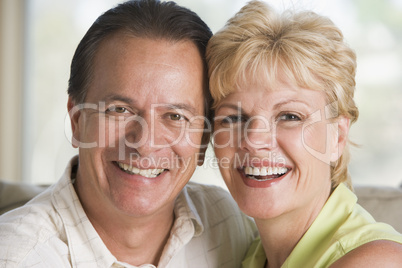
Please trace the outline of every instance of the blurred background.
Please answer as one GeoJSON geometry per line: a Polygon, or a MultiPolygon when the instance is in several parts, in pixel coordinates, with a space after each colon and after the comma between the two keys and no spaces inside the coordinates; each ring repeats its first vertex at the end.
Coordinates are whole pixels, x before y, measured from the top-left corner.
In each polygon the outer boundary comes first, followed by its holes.
{"type": "MultiPolygon", "coordinates": [[[[56,182],[62,174],[69,159],[78,152],[70,144],[71,131],[66,107],[67,101],[67,84],[71,59],[79,41],[96,18],[102,13],[122,1],[111,0],[0,0],[0,181],[19,181],[36,184],[48,184],[56,182]]],[[[351,139],[361,146],[352,150],[352,161],[350,167],[354,184],[369,185],[400,186],[402,180],[402,0],[269,0],[270,4],[281,10],[289,8],[299,10],[308,9],[330,17],[344,33],[347,43],[356,51],[358,60],[356,101],[360,111],[360,118],[351,131],[351,139]]],[[[245,4],[246,0],[177,0],[176,2],[189,8],[198,13],[215,32],[221,28],[227,20],[245,4]]],[[[213,151],[209,150],[205,165],[199,168],[192,179],[204,183],[224,185],[213,157],[213,151]]]]}

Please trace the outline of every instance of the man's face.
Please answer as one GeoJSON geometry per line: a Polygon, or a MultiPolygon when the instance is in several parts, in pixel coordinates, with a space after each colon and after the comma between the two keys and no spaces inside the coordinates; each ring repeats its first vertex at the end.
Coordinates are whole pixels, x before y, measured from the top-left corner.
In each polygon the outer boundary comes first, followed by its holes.
{"type": "Polygon", "coordinates": [[[191,41],[171,42],[163,40],[136,38],[125,35],[117,35],[102,43],[95,57],[92,80],[88,90],[84,106],[89,108],[81,109],[72,116],[73,138],[79,142],[79,166],[76,185],[82,202],[96,204],[101,208],[116,210],[131,216],[145,216],[164,211],[172,211],[175,199],[192,175],[197,165],[203,133],[204,122],[203,89],[205,85],[202,60],[196,47],[191,41]]]}

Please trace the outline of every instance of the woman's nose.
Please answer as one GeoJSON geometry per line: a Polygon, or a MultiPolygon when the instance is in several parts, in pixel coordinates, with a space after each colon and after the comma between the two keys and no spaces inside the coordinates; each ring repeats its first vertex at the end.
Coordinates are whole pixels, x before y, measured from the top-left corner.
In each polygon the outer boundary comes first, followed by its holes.
{"type": "Polygon", "coordinates": [[[244,126],[242,136],[240,148],[251,153],[256,152],[263,150],[271,150],[276,147],[276,137],[275,124],[272,123],[264,117],[260,116],[258,117],[254,117],[247,121],[244,126]]]}

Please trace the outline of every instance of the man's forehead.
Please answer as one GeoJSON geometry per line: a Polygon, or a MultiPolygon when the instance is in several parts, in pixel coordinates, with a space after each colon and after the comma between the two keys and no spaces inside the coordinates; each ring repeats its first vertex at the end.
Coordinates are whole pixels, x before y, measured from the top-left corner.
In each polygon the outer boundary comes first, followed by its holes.
{"type": "Polygon", "coordinates": [[[190,40],[174,41],[137,37],[120,33],[112,36],[102,44],[95,56],[91,85],[88,91],[92,101],[123,101],[137,106],[154,104],[158,106],[153,108],[167,108],[184,109],[196,114],[201,112],[199,107],[204,107],[205,87],[207,83],[202,59],[196,45],[190,40]],[[156,48],[155,52],[150,48],[156,48]]]}

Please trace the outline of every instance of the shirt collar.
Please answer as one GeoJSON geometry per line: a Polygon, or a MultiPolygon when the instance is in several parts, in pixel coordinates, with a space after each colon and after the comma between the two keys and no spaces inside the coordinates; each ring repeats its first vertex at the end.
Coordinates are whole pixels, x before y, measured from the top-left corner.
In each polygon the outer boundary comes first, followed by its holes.
{"type": "MultiPolygon", "coordinates": [[[[318,256],[315,251],[317,250],[316,245],[324,245],[329,238],[330,240],[333,236],[330,232],[338,229],[333,226],[338,226],[348,217],[357,201],[357,196],[343,184],[340,184],[334,191],[329,198],[321,211],[308,230],[293,250],[282,266],[283,267],[299,267],[300,265],[303,267],[313,267],[316,260],[312,257],[318,256]]],[[[257,238],[250,247],[245,259],[242,264],[245,267],[252,268],[263,267],[266,260],[265,253],[260,238],[257,238]]]]}
{"type": "Polygon", "coordinates": [[[106,247],[85,213],[73,186],[71,176],[74,167],[78,165],[78,156],[75,156],[69,163],[61,179],[53,191],[52,196],[52,201],[55,208],[58,212],[64,224],[73,268],[74,267],[84,267],[89,263],[95,263],[99,267],[111,267],[117,260],[106,247]]]}
{"type": "Polygon", "coordinates": [[[170,236],[167,242],[161,256],[158,266],[162,267],[166,267],[171,261],[176,254],[187,244],[188,244],[193,237],[199,236],[204,232],[204,227],[197,211],[194,204],[191,199],[187,190],[187,184],[180,193],[175,202],[174,211],[175,217],[175,221],[171,230],[170,236]]]}
{"type": "Polygon", "coordinates": [[[316,249],[316,245],[324,244],[328,243],[333,238],[335,230],[338,230],[337,226],[341,225],[351,213],[357,201],[357,196],[342,183],[337,186],[312,224],[285,262],[283,267],[293,267],[297,264],[305,264],[307,268],[309,263],[314,263],[312,256],[317,256],[314,252],[316,249]]]}
{"type": "Polygon", "coordinates": [[[194,227],[194,237],[197,237],[201,235],[204,231],[204,225],[203,225],[199,214],[192,200],[189,195],[188,191],[188,187],[186,186],[181,192],[176,200],[175,207],[174,211],[176,219],[182,218],[185,219],[190,219],[194,227]]]}

